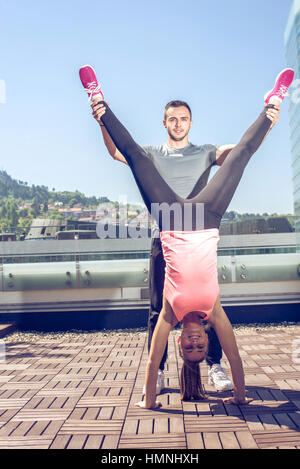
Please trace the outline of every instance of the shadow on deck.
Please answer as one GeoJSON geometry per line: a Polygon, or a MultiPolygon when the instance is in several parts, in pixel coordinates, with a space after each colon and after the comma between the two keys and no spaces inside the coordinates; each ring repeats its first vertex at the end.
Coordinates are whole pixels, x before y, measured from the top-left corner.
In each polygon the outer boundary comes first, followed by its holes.
{"type": "MultiPolygon", "coordinates": [[[[128,333],[80,333],[70,336],[63,334],[36,336],[33,341],[29,333],[28,339],[18,340],[18,333],[5,338],[6,357],[0,364],[0,449],[133,449],[142,448],[177,450],[198,449],[300,448],[300,349],[300,326],[257,330],[249,328],[238,330],[236,335],[245,368],[247,395],[255,400],[248,406],[224,405],[220,399],[232,393],[217,393],[207,383],[207,365],[201,365],[203,381],[210,399],[194,402],[180,402],[178,380],[181,363],[175,344],[178,332],[174,331],[169,338],[169,356],[165,372],[166,388],[159,398],[164,406],[158,410],[145,410],[135,407],[134,403],[141,400],[144,374],[147,357],[147,336],[146,332],[128,333]]],[[[224,359],[221,364],[228,370],[228,362],[224,359]]]]}

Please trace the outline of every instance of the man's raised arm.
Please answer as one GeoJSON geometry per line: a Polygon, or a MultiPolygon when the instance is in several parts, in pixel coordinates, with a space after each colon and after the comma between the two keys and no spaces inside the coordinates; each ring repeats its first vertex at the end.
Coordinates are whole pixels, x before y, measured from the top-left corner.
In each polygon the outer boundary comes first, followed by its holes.
{"type": "Polygon", "coordinates": [[[102,103],[100,104],[98,100],[97,102],[96,100],[91,103],[91,106],[93,110],[93,116],[95,119],[99,124],[101,128],[103,139],[109,153],[115,160],[128,164],[125,158],[122,154],[117,148],[114,143],[106,129],[104,125],[102,124],[101,119],[105,112],[105,107],[102,103]]]}

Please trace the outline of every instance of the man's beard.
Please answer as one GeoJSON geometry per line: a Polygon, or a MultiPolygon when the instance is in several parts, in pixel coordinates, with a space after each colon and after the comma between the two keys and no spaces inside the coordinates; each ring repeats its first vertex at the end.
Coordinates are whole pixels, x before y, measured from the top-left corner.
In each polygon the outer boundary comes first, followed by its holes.
{"type": "Polygon", "coordinates": [[[171,133],[172,132],[168,130],[168,134],[171,139],[175,141],[181,141],[187,136],[189,131],[187,131],[180,136],[177,136],[171,133]]]}

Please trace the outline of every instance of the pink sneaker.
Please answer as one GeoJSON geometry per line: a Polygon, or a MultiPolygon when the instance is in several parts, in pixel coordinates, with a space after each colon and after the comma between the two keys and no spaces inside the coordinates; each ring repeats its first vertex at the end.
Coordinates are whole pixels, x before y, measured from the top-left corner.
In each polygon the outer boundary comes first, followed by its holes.
{"type": "Polygon", "coordinates": [[[267,92],[264,98],[266,103],[269,103],[269,101],[272,96],[276,96],[280,101],[283,101],[284,97],[287,95],[288,89],[292,82],[294,77],[294,72],[292,69],[288,68],[283,70],[279,73],[279,74],[276,79],[275,84],[273,89],[267,92]]]}
{"type": "Polygon", "coordinates": [[[79,73],[80,78],[83,86],[86,92],[88,93],[90,102],[96,98],[96,97],[102,99],[100,100],[104,100],[104,96],[98,84],[97,78],[94,69],[89,65],[85,65],[80,68],[79,73]]]}

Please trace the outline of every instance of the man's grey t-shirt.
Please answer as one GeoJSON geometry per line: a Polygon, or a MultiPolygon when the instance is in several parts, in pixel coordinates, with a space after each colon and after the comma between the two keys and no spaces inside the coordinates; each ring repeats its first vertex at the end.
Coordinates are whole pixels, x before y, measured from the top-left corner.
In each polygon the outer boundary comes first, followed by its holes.
{"type": "MultiPolygon", "coordinates": [[[[185,147],[181,149],[174,149],[166,143],[159,146],[143,146],[143,149],[150,154],[155,165],[163,178],[172,189],[176,193],[182,197],[187,199],[197,183],[197,193],[205,187],[208,180],[211,167],[216,164],[216,152],[219,146],[211,144],[207,144],[198,146],[190,143],[185,147]]],[[[158,227],[154,221],[152,236],[158,236],[158,227]]]]}

